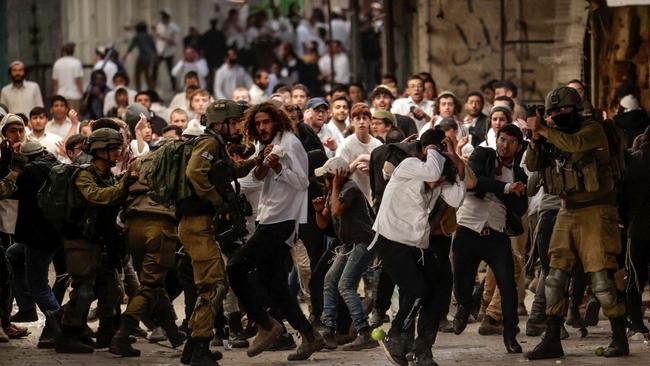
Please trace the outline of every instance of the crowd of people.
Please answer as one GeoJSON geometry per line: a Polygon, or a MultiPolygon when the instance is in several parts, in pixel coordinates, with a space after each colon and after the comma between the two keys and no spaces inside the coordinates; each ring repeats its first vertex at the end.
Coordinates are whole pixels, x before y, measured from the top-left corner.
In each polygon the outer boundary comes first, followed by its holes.
{"type": "Polygon", "coordinates": [[[641,297],[648,280],[650,223],[644,209],[650,201],[650,122],[634,85],[621,85],[616,92],[617,113],[610,118],[590,104],[583,82],[575,79],[548,92],[544,105],[522,106],[518,99],[518,87],[510,81],[490,81],[461,99],[449,90],[439,91],[430,73],[410,75],[402,92],[394,76],[385,75],[366,97],[363,84],[354,83],[339,57],[346,45],[333,40],[321,71],[296,66],[297,78],[257,66],[238,64],[237,54],[253,39],[263,38],[269,28],[284,37],[282,67],[300,65],[308,55],[294,53],[290,35],[294,18],[254,16],[246,33],[238,27],[236,11],[219,30],[212,23],[212,37],[240,42],[238,47],[207,48],[196,30],[184,39],[184,60],[173,67],[173,33],[179,32],[165,9],[154,39],[142,23],[128,50],[139,48],[135,90],[129,89],[129,76],[102,53],[85,89],[72,45],[66,45],[53,73],[56,92],[45,109],[38,84],[26,80],[23,62],[15,61],[9,67],[10,82],[1,93],[0,203],[2,207],[0,271],[0,343],[27,336],[28,330],[16,324],[38,320],[38,308],[47,319],[37,345],[61,353],[92,353],[97,347],[125,357],[140,357],[136,336],[182,348],[182,364],[215,365],[223,356],[215,347],[246,348],[250,358],[268,351],[291,351],[287,360],[304,360],[324,349],[354,352],[382,346],[388,359],[395,365],[435,365],[432,351],[438,332],[462,334],[469,322],[480,322],[480,335],[501,335],[507,353],[523,353],[517,338],[520,316],[528,316],[524,334],[543,338],[524,356],[530,360],[562,357],[567,325],[584,331],[598,322],[600,309],[611,323],[612,341],[603,355],[614,358],[629,354],[628,331],[649,337],[641,297]],[[164,60],[181,91],[166,105],[154,90],[156,79],[149,66],[164,60]],[[183,295],[184,313],[177,315],[172,303],[183,295]],[[536,294],[530,309],[524,303],[527,289],[536,294]],[[47,281],[51,263],[57,275],[54,285],[47,281]],[[387,334],[372,331],[391,321],[387,334]],[[92,319],[100,320],[96,332],[87,325],[92,319]],[[142,74],[149,90],[140,90],[142,74]],[[290,329],[301,335],[298,346],[290,329]]]}

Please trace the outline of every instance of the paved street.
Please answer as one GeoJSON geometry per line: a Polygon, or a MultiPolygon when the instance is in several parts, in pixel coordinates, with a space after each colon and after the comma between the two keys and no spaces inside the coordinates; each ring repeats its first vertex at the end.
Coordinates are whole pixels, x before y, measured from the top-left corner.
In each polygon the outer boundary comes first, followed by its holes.
{"type": "MultiPolygon", "coordinates": [[[[650,365],[650,346],[641,340],[631,340],[631,356],[623,359],[607,359],[594,356],[594,350],[599,346],[606,346],[609,342],[609,328],[607,321],[601,321],[597,327],[590,328],[590,333],[587,338],[580,340],[578,330],[570,329],[571,338],[564,342],[564,349],[567,356],[560,361],[555,360],[530,362],[524,359],[522,355],[509,355],[505,353],[500,336],[481,336],[477,334],[478,323],[470,324],[463,335],[440,334],[434,352],[435,360],[442,365],[515,365],[526,364],[538,366],[553,365],[650,365]]],[[[90,355],[60,355],[51,350],[40,350],[36,348],[37,339],[43,324],[42,319],[38,322],[28,324],[32,332],[29,338],[0,345],[0,366],[63,365],[67,366],[112,365],[140,365],[144,366],[165,365],[179,365],[180,350],[174,350],[163,345],[153,345],[140,338],[135,346],[142,351],[142,357],[131,359],[115,357],[104,350],[90,355]]],[[[389,365],[380,348],[361,352],[330,351],[317,353],[311,360],[291,363],[291,365],[347,365],[370,366],[389,365]]],[[[269,352],[252,359],[248,358],[243,350],[224,351],[219,348],[225,355],[220,365],[287,365],[286,356],[289,352],[269,352]]],[[[518,339],[526,352],[537,343],[538,339],[519,335],[518,339]]],[[[525,318],[521,317],[521,325],[525,325],[525,318]]],[[[90,325],[95,329],[97,322],[90,325]]],[[[178,302],[175,307],[180,310],[178,302]]]]}

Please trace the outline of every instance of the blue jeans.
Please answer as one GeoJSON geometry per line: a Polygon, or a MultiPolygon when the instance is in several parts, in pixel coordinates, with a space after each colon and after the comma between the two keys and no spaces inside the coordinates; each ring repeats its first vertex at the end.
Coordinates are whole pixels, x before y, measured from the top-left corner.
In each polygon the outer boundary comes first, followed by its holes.
{"type": "Polygon", "coordinates": [[[59,304],[48,282],[48,274],[49,266],[52,260],[53,252],[35,249],[20,243],[15,243],[8,248],[6,253],[8,259],[11,264],[14,277],[13,279],[12,286],[19,310],[24,311],[32,309],[37,305],[42,312],[50,310],[54,311],[59,309],[59,304]]]}
{"type": "Polygon", "coordinates": [[[323,323],[328,327],[335,327],[337,319],[337,311],[339,292],[349,311],[354,326],[357,331],[369,327],[367,314],[365,314],[360,297],[357,291],[360,280],[363,274],[367,269],[374,256],[374,252],[367,250],[368,244],[363,243],[353,244],[351,249],[345,246],[340,246],[337,250],[338,252],[332,264],[325,277],[324,286],[324,298],[323,323]]]}

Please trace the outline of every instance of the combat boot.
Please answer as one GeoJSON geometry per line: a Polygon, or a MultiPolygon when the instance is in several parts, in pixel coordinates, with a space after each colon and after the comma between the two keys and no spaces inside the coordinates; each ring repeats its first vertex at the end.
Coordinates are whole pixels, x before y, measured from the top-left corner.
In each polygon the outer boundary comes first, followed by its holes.
{"type": "Polygon", "coordinates": [[[269,323],[266,329],[258,323],[258,331],[256,336],[247,351],[248,357],[253,357],[263,352],[269,348],[282,332],[283,328],[281,324],[278,321],[271,317],[269,317],[269,323]]]}
{"type": "Polygon", "coordinates": [[[618,357],[625,356],[629,355],[629,346],[626,331],[626,320],[624,316],[614,318],[610,318],[611,327],[612,333],[612,341],[604,353],[604,357],[618,357]]]}
{"type": "Polygon", "coordinates": [[[312,328],[309,333],[301,333],[302,337],[302,341],[294,353],[288,355],[288,361],[307,360],[312,354],[321,350],[325,347],[325,341],[323,337],[319,332],[312,328]]]}
{"type": "Polygon", "coordinates": [[[191,357],[190,366],[213,366],[218,365],[218,359],[209,349],[211,338],[193,338],[193,347],[191,357]]]}
{"type": "Polygon", "coordinates": [[[241,312],[233,312],[228,316],[229,338],[231,344],[233,348],[249,348],[249,342],[245,337],[244,332],[241,321],[241,312]]]}
{"type": "Polygon", "coordinates": [[[453,331],[456,335],[460,335],[465,329],[467,325],[470,313],[470,309],[464,306],[459,304],[458,308],[453,320],[453,331]]]}
{"type": "Polygon", "coordinates": [[[61,332],[60,324],[60,320],[62,315],[62,310],[58,310],[54,311],[44,311],[45,319],[45,326],[40,336],[38,341],[37,348],[42,349],[50,349],[56,347],[56,340],[59,336],[61,332]]]}
{"type": "Polygon", "coordinates": [[[529,336],[536,337],[542,335],[546,328],[545,301],[539,297],[536,293],[534,301],[533,301],[529,318],[526,324],[526,335],[529,336]]]}
{"type": "MultiPolygon", "coordinates": [[[[185,342],[185,345],[182,351],[180,362],[185,365],[190,365],[192,358],[195,343],[193,338],[190,336],[188,336],[185,342]]],[[[218,351],[211,351],[212,354],[216,361],[220,360],[224,356],[218,351]]],[[[191,334],[191,329],[188,328],[189,334],[191,334]]]]}
{"type": "Polygon", "coordinates": [[[114,321],[113,317],[102,318],[103,317],[99,319],[99,325],[97,331],[96,348],[100,349],[109,347],[111,344],[111,342],[116,333],[115,328],[114,321]]]}
{"type": "Polygon", "coordinates": [[[81,340],[80,334],[82,334],[83,329],[80,327],[72,327],[61,325],[61,333],[57,339],[55,349],[57,353],[93,353],[94,349],[92,346],[88,345],[81,340]]]}
{"type": "Polygon", "coordinates": [[[371,335],[371,331],[369,327],[367,327],[360,330],[355,340],[352,342],[343,346],[342,349],[344,351],[359,351],[361,350],[375,348],[379,346],[379,343],[373,339],[372,339],[371,335]]]}
{"type": "Polygon", "coordinates": [[[166,336],[165,338],[169,340],[173,348],[180,346],[184,342],[187,337],[187,334],[179,330],[179,329],[175,322],[175,317],[172,311],[162,311],[157,315],[159,326],[163,329],[166,336]]]}
{"type": "Polygon", "coordinates": [[[401,333],[390,330],[388,334],[384,339],[380,341],[380,344],[384,350],[385,355],[392,364],[400,366],[408,366],[408,361],[406,357],[412,342],[411,339],[407,333],[401,333]]]}
{"type": "Polygon", "coordinates": [[[335,349],[338,347],[338,343],[336,337],[336,331],[334,327],[330,327],[328,326],[323,333],[323,335],[325,342],[325,348],[331,350],[335,349]]]}
{"type": "Polygon", "coordinates": [[[120,328],[111,341],[109,349],[109,352],[113,354],[125,357],[139,357],[141,353],[139,350],[133,348],[130,341],[130,335],[135,332],[135,330],[139,322],[129,315],[122,315],[121,320],[120,328]]]}
{"type": "Polygon", "coordinates": [[[561,329],[563,321],[562,317],[558,316],[548,316],[547,321],[546,332],[541,342],[531,351],[526,353],[525,356],[528,360],[533,360],[555,358],[563,357],[564,355],[560,338],[561,329]]]}

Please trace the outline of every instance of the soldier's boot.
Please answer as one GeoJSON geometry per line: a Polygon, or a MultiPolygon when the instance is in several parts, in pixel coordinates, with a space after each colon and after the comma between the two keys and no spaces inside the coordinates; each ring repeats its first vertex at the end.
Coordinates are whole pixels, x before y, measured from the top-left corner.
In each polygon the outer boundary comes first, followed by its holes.
{"type": "Polygon", "coordinates": [[[540,336],[546,329],[546,317],[545,310],[546,306],[545,302],[538,298],[538,296],[536,293],[535,299],[532,304],[529,318],[526,324],[526,336],[540,336]]]}
{"type": "Polygon", "coordinates": [[[100,349],[109,347],[113,338],[116,335],[114,317],[103,317],[99,319],[99,325],[97,331],[96,348],[100,349]]]}
{"type": "Polygon", "coordinates": [[[321,350],[325,347],[325,341],[323,337],[319,332],[313,328],[307,333],[301,333],[302,337],[302,341],[294,353],[288,355],[288,361],[307,360],[312,354],[321,350]]]}
{"type": "MultiPolygon", "coordinates": [[[[190,365],[192,357],[194,351],[195,343],[194,339],[188,335],[185,344],[184,348],[183,348],[180,360],[182,364],[186,365],[190,365]]],[[[217,362],[219,360],[224,356],[218,351],[213,351],[211,352],[217,362]]],[[[192,329],[188,328],[189,334],[191,334],[192,329]]]]}
{"type": "Polygon", "coordinates": [[[57,339],[55,349],[57,353],[93,353],[95,348],[83,342],[80,336],[84,328],[80,327],[73,327],[61,325],[61,333],[57,339]]]}
{"type": "Polygon", "coordinates": [[[120,328],[111,341],[109,349],[109,352],[113,354],[125,357],[140,357],[140,351],[132,347],[130,339],[130,335],[134,333],[139,323],[136,319],[128,315],[122,315],[121,320],[120,328]]]}
{"type": "Polygon", "coordinates": [[[157,314],[158,322],[166,334],[168,339],[171,344],[173,348],[175,348],[183,344],[187,337],[187,334],[179,330],[179,329],[175,322],[174,315],[171,311],[163,311],[159,314],[157,314]]]}
{"type": "Polygon", "coordinates": [[[411,346],[412,338],[406,333],[393,332],[392,329],[385,338],[379,342],[384,350],[385,355],[392,364],[400,366],[408,366],[407,354],[411,346]]]}
{"type": "Polygon", "coordinates": [[[233,348],[245,348],[249,347],[249,343],[244,334],[243,327],[241,321],[241,317],[242,317],[240,312],[232,312],[228,317],[229,336],[230,342],[233,348]]]}
{"type": "Polygon", "coordinates": [[[614,318],[610,318],[610,321],[612,333],[612,341],[604,353],[604,357],[618,357],[625,356],[629,355],[629,346],[626,331],[626,320],[624,316],[614,318]]]}
{"type": "Polygon", "coordinates": [[[561,328],[563,321],[562,317],[558,316],[549,316],[547,320],[546,332],[541,342],[531,351],[526,353],[525,356],[528,360],[533,360],[554,358],[558,358],[564,356],[560,337],[561,335],[561,328]]]}
{"type": "Polygon", "coordinates": [[[282,333],[283,327],[278,321],[271,317],[269,317],[269,324],[265,327],[258,323],[258,331],[256,336],[247,351],[248,357],[253,357],[263,352],[269,348],[273,343],[278,336],[282,333]]]}
{"type": "Polygon", "coordinates": [[[191,357],[190,366],[213,366],[217,365],[218,358],[209,349],[211,338],[192,338],[193,343],[193,347],[191,357]]]}
{"type": "Polygon", "coordinates": [[[50,349],[56,347],[56,340],[61,333],[60,321],[62,314],[62,310],[61,309],[54,311],[44,311],[45,319],[45,326],[40,336],[38,341],[37,348],[42,349],[50,349]]]}

